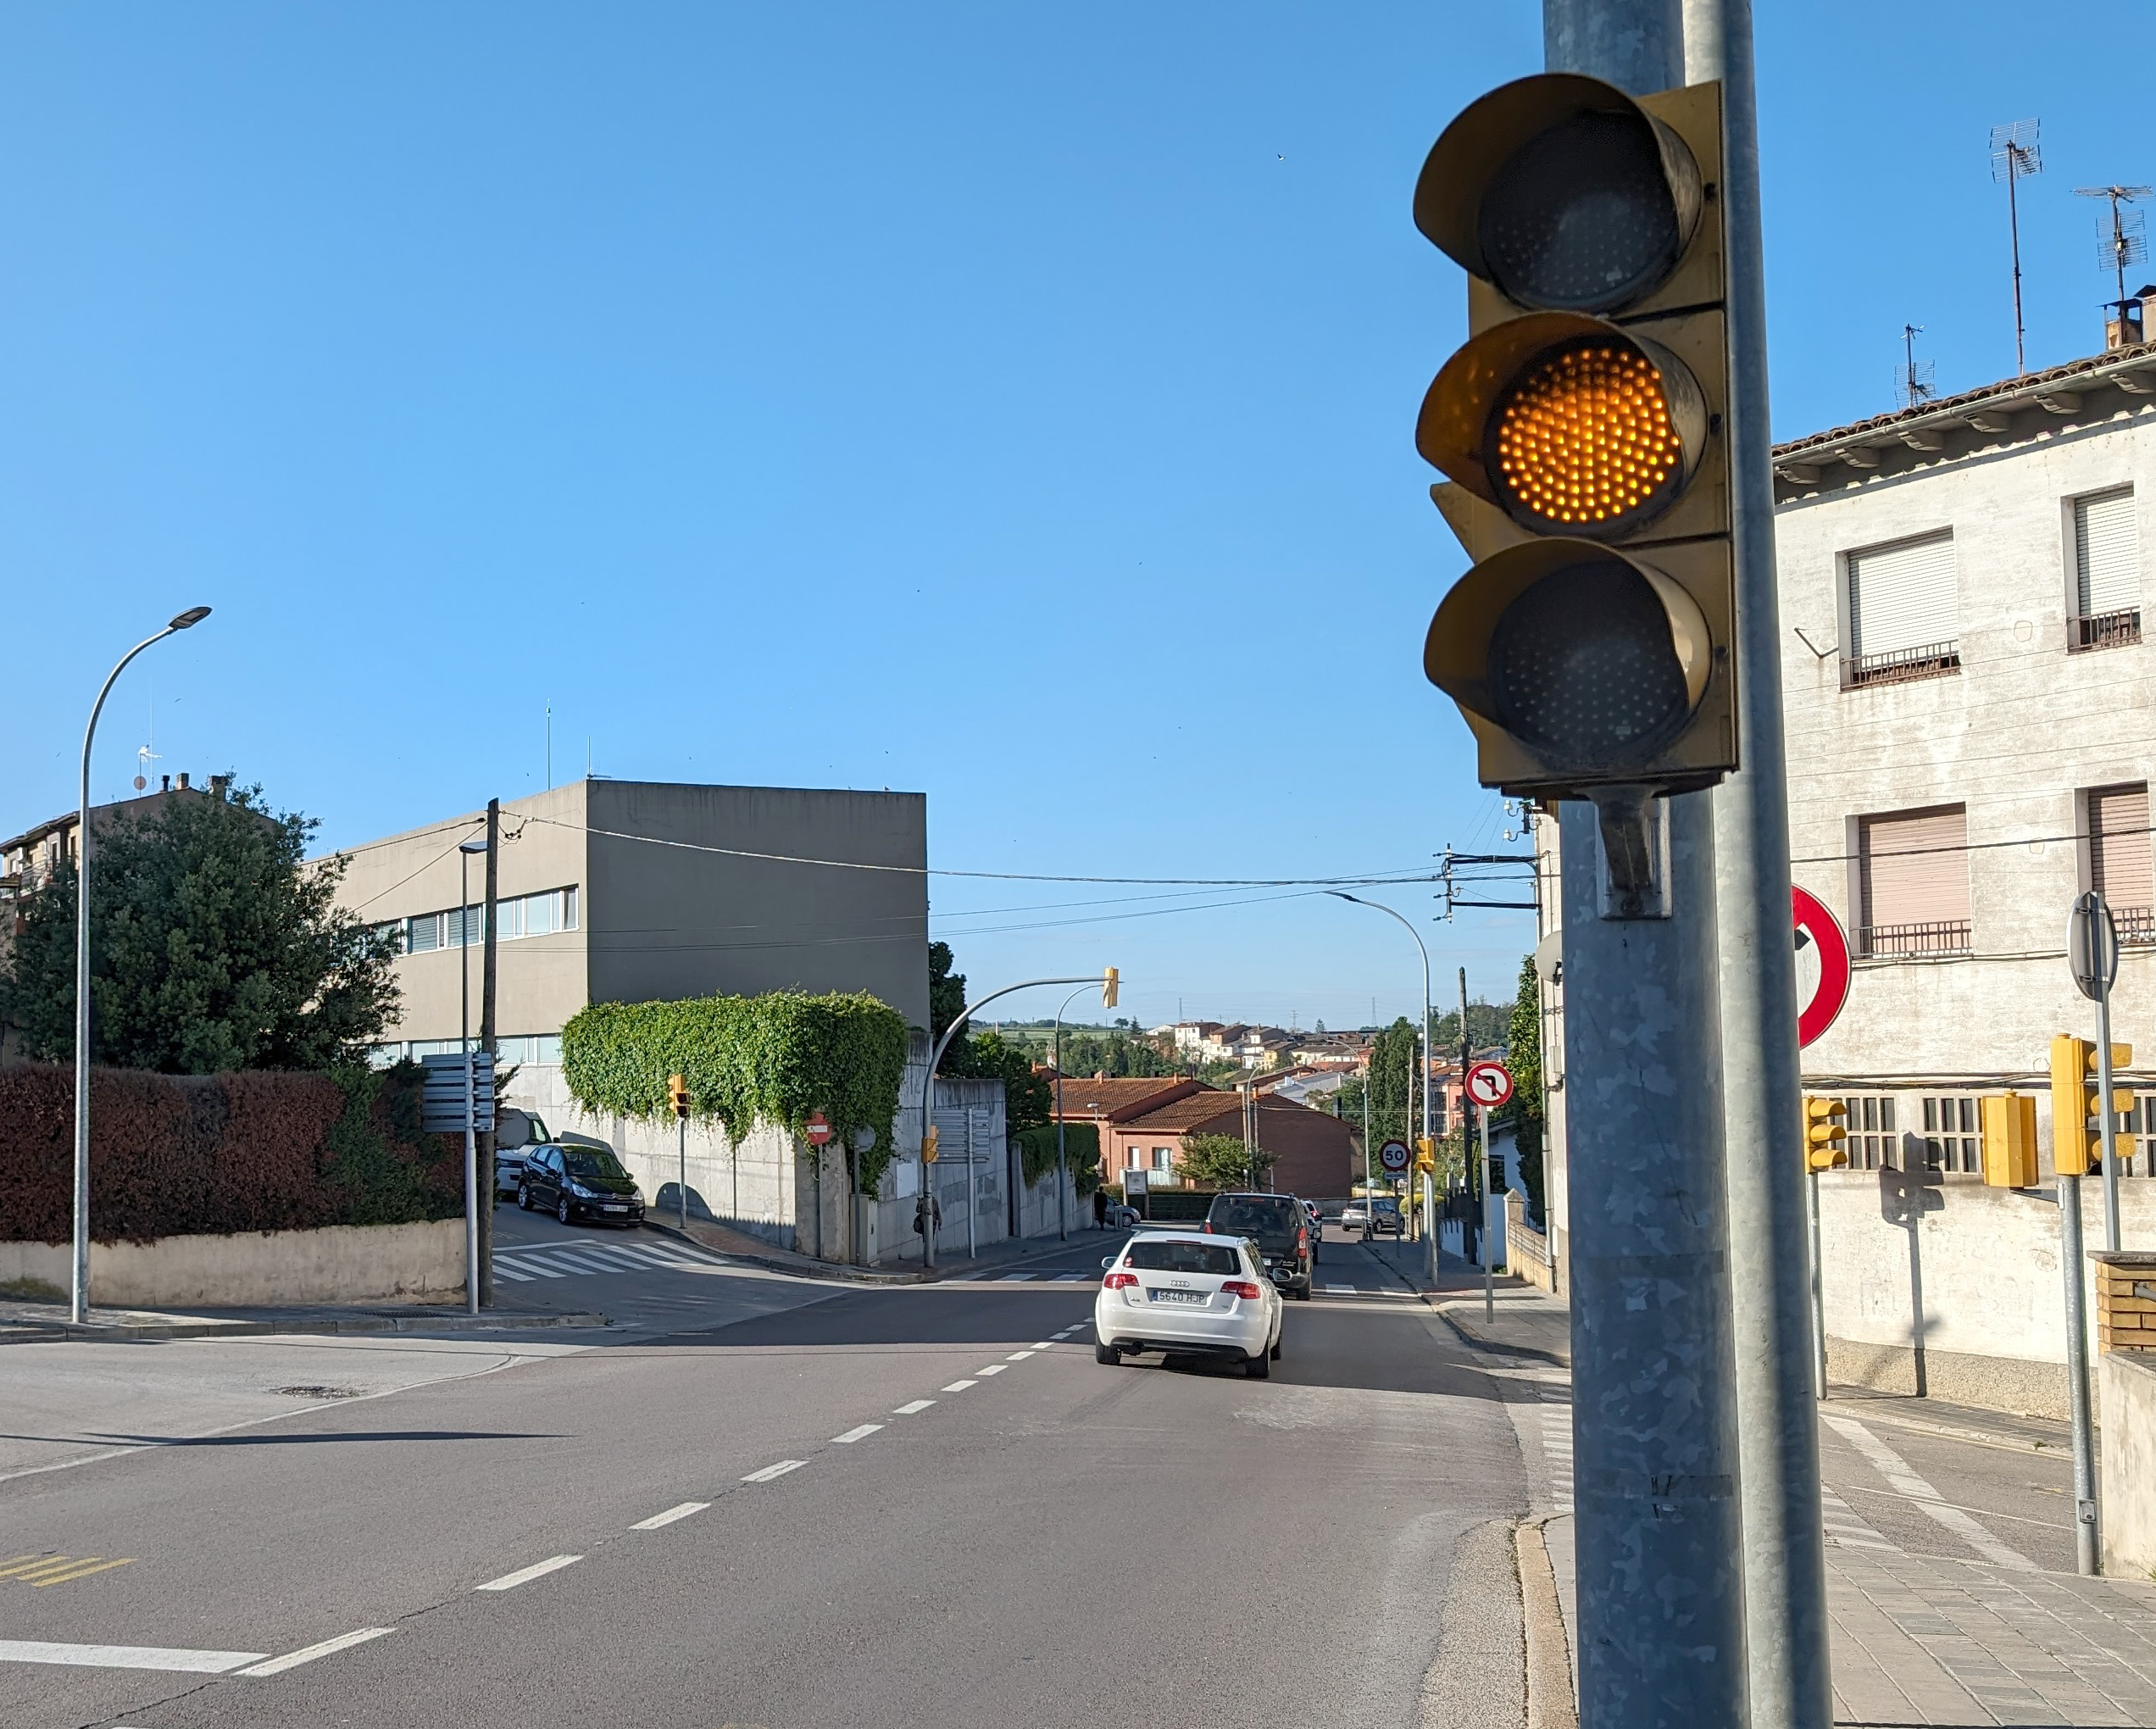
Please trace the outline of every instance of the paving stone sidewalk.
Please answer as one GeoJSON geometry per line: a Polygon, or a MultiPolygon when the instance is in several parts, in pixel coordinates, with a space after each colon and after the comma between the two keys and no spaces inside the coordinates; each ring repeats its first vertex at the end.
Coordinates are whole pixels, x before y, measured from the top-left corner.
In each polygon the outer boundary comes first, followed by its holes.
{"type": "MultiPolygon", "coordinates": [[[[2072,1729],[2156,1725],[2156,1584],[2047,1572],[2007,1572],[1986,1562],[1829,1546],[1827,1585],[1836,1723],[1849,1729],[1902,1729],[1902,1726],[2070,1726],[2072,1729]]],[[[1564,1304],[1518,1281],[1498,1280],[1494,1320],[1487,1319],[1478,1274],[1448,1259],[1433,1289],[1411,1244],[1403,1254],[1385,1245],[1376,1252],[1469,1342],[1520,1368],[1570,1367],[1570,1312],[1564,1304]]],[[[2031,1445],[2032,1420],[1942,1406],[1935,1412],[1906,1413],[1907,1423],[1988,1445],[2031,1445]]],[[[1570,1520],[1551,1519],[1545,1532],[1561,1590],[1570,1595],[1570,1520]]]]}

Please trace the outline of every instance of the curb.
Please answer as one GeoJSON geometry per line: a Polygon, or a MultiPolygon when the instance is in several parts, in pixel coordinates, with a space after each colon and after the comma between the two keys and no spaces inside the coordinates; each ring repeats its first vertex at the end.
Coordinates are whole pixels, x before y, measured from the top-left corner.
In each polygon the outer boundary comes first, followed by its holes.
{"type": "Polygon", "coordinates": [[[14,1342],[28,1343],[64,1340],[125,1342],[153,1339],[301,1335],[350,1335],[434,1332],[520,1331],[566,1328],[602,1328],[612,1325],[606,1315],[586,1312],[529,1315],[510,1320],[507,1312],[497,1310],[475,1317],[465,1313],[441,1316],[356,1316],[283,1321],[251,1320],[208,1321],[105,1326],[67,1323],[22,1323],[14,1342]]]}
{"type": "Polygon", "coordinates": [[[1823,1412],[1831,1409],[1871,1421],[2016,1454],[2040,1454],[2053,1457],[2069,1456],[2071,1439],[2053,1442],[2017,1436],[2003,1431],[1948,1422],[1905,1413],[1898,1409],[1875,1406],[1854,1400],[1830,1398],[1817,1406],[1823,1412]]]}
{"type": "Polygon", "coordinates": [[[825,1263],[810,1258],[737,1250],[707,1243],[677,1226],[656,1221],[647,1216],[643,1228],[735,1261],[786,1276],[878,1286],[896,1286],[928,1282],[923,1276],[911,1273],[888,1272],[840,1263],[825,1263]]]}
{"type": "Polygon", "coordinates": [[[1579,1722],[1570,1650],[1557,1586],[1543,1532],[1546,1518],[1523,1521],[1515,1527],[1525,1638],[1527,1729],[1578,1729],[1579,1722]]]}

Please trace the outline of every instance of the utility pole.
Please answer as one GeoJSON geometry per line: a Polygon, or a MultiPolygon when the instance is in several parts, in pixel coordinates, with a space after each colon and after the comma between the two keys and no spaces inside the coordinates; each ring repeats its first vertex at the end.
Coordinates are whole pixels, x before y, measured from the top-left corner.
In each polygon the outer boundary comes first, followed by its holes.
{"type": "Polygon", "coordinates": [[[1724,1147],[1743,1154],[1725,1159],[1729,1265],[1746,1270],[1730,1287],[1744,1559],[1744,1614],[1751,1729],[1825,1729],[1832,1716],[1814,1373],[1811,1287],[1804,1156],[1774,512],[1753,37],[1750,0],[1683,0],[1683,81],[1721,84],[1724,120],[1721,186],[1730,375],[1727,418],[1735,603],[1733,647],[1742,764],[1712,792],[1724,1147]]]}
{"type": "MultiPolygon", "coordinates": [[[[497,1050],[497,914],[500,831],[499,798],[490,798],[486,811],[481,1035],[481,1049],[489,1060],[490,1073],[493,1070],[497,1050]]],[[[497,1198],[495,1171],[497,1129],[492,1126],[478,1135],[477,1163],[484,1176],[484,1199],[477,1216],[477,1261],[480,1306],[492,1307],[495,1299],[495,1280],[492,1259],[492,1215],[497,1198]]]]}
{"type": "MultiPolygon", "coordinates": [[[[1482,1196],[1486,1173],[1476,1163],[1464,1112],[1466,1099],[1464,1084],[1467,1070],[1472,1060],[1471,1039],[1469,1030],[1467,978],[1464,965],[1458,970],[1459,1013],[1460,1073],[1463,1083],[1461,1134],[1464,1181],[1468,1197],[1471,1201],[1482,1196]]],[[[1464,1218],[1463,1252],[1471,1259],[1479,1253],[1480,1243],[1470,1244],[1466,1239],[1465,1228],[1469,1221],[1464,1218]]]]}

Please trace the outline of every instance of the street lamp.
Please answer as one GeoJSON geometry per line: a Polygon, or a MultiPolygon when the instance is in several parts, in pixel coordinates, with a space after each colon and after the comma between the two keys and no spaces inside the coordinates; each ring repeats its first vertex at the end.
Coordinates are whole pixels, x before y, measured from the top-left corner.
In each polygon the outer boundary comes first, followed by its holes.
{"type": "Polygon", "coordinates": [[[89,1307],[90,1183],[89,1096],[91,1011],[90,980],[90,870],[92,849],[90,829],[90,781],[92,748],[102,708],[122,670],[147,648],[166,637],[194,625],[210,614],[211,608],[198,605],[180,613],[163,629],[133,647],[115,665],[101,688],[90,714],[82,751],[77,831],[77,892],[75,1067],[75,1151],[70,1321],[79,1325],[86,1320],[89,1307]]]}
{"type": "Polygon", "coordinates": [[[1065,998],[1056,1013],[1052,1059],[1056,1070],[1055,1088],[1055,1108],[1059,1178],[1058,1206],[1059,1241],[1067,1241],[1066,1195],[1068,1182],[1063,1112],[1063,1070],[1060,1056],[1061,1018],[1076,996],[1092,987],[1097,981],[1088,980],[1065,998]]]}
{"type": "MultiPolygon", "coordinates": [[[[1103,990],[1105,1006],[1114,1006],[1119,976],[1117,969],[1109,968],[1102,978],[1054,977],[1023,981],[1000,989],[961,1009],[933,1048],[925,1078],[921,1145],[920,1207],[925,1268],[934,1270],[936,1224],[929,1150],[933,1126],[933,1103],[936,1074],[942,1054],[959,1030],[978,1009],[1003,997],[1034,987],[1059,985],[1097,986],[1103,990]]],[[[970,1146],[968,1151],[969,1206],[968,1220],[970,1258],[976,1252],[973,1197],[974,1170],[970,1146]]]]}
{"type": "MultiPolygon", "coordinates": [[[[486,855],[489,846],[485,839],[472,839],[459,842],[460,890],[459,923],[460,1041],[464,1083],[464,1176],[466,1193],[466,1238],[469,1313],[480,1313],[479,1220],[481,1204],[476,1152],[475,1087],[469,1030],[470,922],[470,917],[469,865],[472,857],[486,855]]],[[[494,1176],[487,1173],[486,1205],[492,1203],[494,1176]]]]}
{"type": "MultiPolygon", "coordinates": [[[[1425,945],[1411,921],[1388,906],[1364,899],[1342,891],[1327,890],[1333,897],[1388,915],[1403,926],[1414,941],[1422,961],[1423,987],[1421,1023],[1422,1081],[1422,1134],[1419,1154],[1432,1142],[1432,1118],[1431,1091],[1430,1022],[1431,993],[1429,959],[1425,945]]],[[[1426,1257],[1431,1283],[1436,1285],[1437,1265],[1434,1213],[1434,1189],[1428,1173],[1422,1174],[1426,1257]]],[[[1370,1105],[1369,1083],[1366,1079],[1364,1106],[1366,1159],[1370,1135],[1370,1105]]]]}

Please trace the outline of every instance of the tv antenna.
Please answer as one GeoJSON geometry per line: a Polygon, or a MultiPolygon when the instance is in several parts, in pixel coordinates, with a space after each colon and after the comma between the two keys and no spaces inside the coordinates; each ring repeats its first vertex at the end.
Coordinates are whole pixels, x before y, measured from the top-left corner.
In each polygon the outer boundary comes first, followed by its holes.
{"type": "Polygon", "coordinates": [[[1933,399],[1937,394],[1934,382],[1936,363],[1932,361],[1916,362],[1914,353],[1914,336],[1923,332],[1925,327],[1905,323],[1903,331],[1906,359],[1898,379],[1898,392],[1903,408],[1914,408],[1933,399]]]}
{"type": "Polygon", "coordinates": [[[2118,290],[2118,303],[2123,305],[2127,297],[2124,285],[2127,267],[2146,259],[2145,214],[2125,207],[2156,191],[2149,186],[2114,186],[2075,188],[2076,196],[2109,199],[2109,221],[2098,215],[2098,267],[2114,272],[2118,290]]]}
{"type": "Polygon", "coordinates": [[[2032,118],[1992,128],[1991,156],[1993,180],[2005,182],[2009,187],[2010,236],[2012,245],[2014,297],[2018,375],[2025,375],[2025,332],[2018,236],[2018,215],[2016,190],[2019,179],[2042,172],[2042,161],[2038,139],[2040,120],[2032,118]]]}

